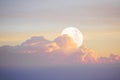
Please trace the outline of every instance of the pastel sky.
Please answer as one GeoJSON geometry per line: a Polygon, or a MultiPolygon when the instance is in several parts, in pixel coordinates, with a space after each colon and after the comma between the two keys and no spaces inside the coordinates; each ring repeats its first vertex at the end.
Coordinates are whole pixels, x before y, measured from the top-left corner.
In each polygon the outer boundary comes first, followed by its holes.
{"type": "Polygon", "coordinates": [[[60,35],[63,29],[70,26],[76,27],[83,33],[84,37],[84,41],[83,45],[93,49],[94,50],[98,53],[102,54],[115,53],[119,54],[120,52],[120,5],[120,0],[0,0],[0,45],[16,45],[21,43],[27,39],[33,36],[43,36],[48,39],[50,40],[54,40],[58,35],[60,35]]]}

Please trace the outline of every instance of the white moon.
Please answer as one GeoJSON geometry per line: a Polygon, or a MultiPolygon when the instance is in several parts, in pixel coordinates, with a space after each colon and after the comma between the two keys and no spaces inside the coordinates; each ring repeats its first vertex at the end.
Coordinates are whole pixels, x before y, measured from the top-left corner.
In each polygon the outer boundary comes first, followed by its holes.
{"type": "Polygon", "coordinates": [[[77,45],[79,47],[82,45],[83,41],[83,36],[81,32],[79,31],[80,30],[74,27],[67,27],[69,28],[65,28],[62,32],[61,34],[63,35],[66,34],[70,36],[74,41],[77,45]]]}

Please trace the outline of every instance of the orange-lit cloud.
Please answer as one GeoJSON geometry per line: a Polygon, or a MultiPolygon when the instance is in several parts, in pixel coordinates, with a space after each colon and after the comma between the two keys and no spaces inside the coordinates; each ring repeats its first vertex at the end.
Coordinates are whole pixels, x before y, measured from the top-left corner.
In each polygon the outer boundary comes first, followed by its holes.
{"type": "Polygon", "coordinates": [[[99,63],[120,63],[120,56],[113,54],[111,54],[107,57],[101,57],[97,60],[99,60],[99,63]]]}
{"type": "MultiPolygon", "coordinates": [[[[8,55],[10,56],[14,54],[15,55],[28,55],[25,59],[32,58],[36,60],[35,54],[36,55],[39,57],[38,60],[39,61],[43,61],[42,64],[44,63],[49,64],[70,64],[72,63],[77,64],[84,63],[82,64],[96,63],[94,64],[98,63],[102,64],[111,63],[120,63],[120,56],[115,54],[111,54],[110,56],[106,57],[102,56],[100,57],[96,56],[99,55],[92,50],[88,48],[83,46],[78,48],[77,46],[72,39],[73,38],[71,38],[67,35],[61,35],[63,36],[58,36],[55,40],[51,41],[46,40],[44,37],[33,37],[27,40],[20,45],[16,46],[1,46],[0,49],[0,54],[3,56],[1,56],[4,62],[3,55],[6,59],[7,54],[8,55]],[[30,56],[30,58],[29,55],[34,55],[35,56],[30,56]]],[[[10,63],[12,62],[7,61],[10,63]]],[[[9,58],[9,57],[7,58],[8,60],[9,58]]],[[[18,57],[20,57],[22,56],[20,56],[18,57]]],[[[22,57],[23,58],[23,56],[22,57]]]]}
{"type": "Polygon", "coordinates": [[[72,38],[67,35],[65,35],[57,37],[54,41],[60,48],[62,50],[66,51],[70,51],[77,48],[77,44],[74,42],[72,38]]]}

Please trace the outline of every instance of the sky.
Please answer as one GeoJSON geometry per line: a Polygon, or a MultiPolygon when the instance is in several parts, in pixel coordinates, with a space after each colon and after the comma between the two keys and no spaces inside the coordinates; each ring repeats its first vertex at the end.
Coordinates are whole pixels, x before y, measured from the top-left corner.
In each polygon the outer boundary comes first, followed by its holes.
{"type": "Polygon", "coordinates": [[[47,39],[50,40],[54,40],[57,36],[61,34],[62,30],[67,27],[72,27],[70,26],[76,27],[82,32],[84,37],[84,41],[83,45],[93,49],[94,50],[101,55],[102,54],[106,54],[113,53],[120,54],[120,5],[120,1],[118,0],[71,0],[0,0],[0,44],[1,46],[6,45],[16,45],[20,44],[24,41],[33,36],[43,36],[47,39]]]}

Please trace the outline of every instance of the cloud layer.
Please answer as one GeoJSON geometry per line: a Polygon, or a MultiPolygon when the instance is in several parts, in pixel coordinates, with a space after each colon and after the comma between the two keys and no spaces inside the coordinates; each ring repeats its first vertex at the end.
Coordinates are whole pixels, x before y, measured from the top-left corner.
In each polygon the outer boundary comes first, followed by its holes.
{"type": "Polygon", "coordinates": [[[26,65],[53,65],[60,64],[58,65],[71,64],[90,64],[92,63],[96,64],[100,63],[98,64],[120,63],[120,57],[119,55],[111,54],[110,53],[109,57],[98,57],[96,53],[92,50],[88,48],[83,46],[78,48],[77,47],[77,46],[72,39],[67,35],[61,35],[63,36],[58,36],[55,40],[51,41],[47,40],[43,37],[32,37],[24,42],[20,45],[14,46],[4,46],[0,47],[0,65],[3,66],[14,66],[19,65],[17,66],[26,65]]]}

